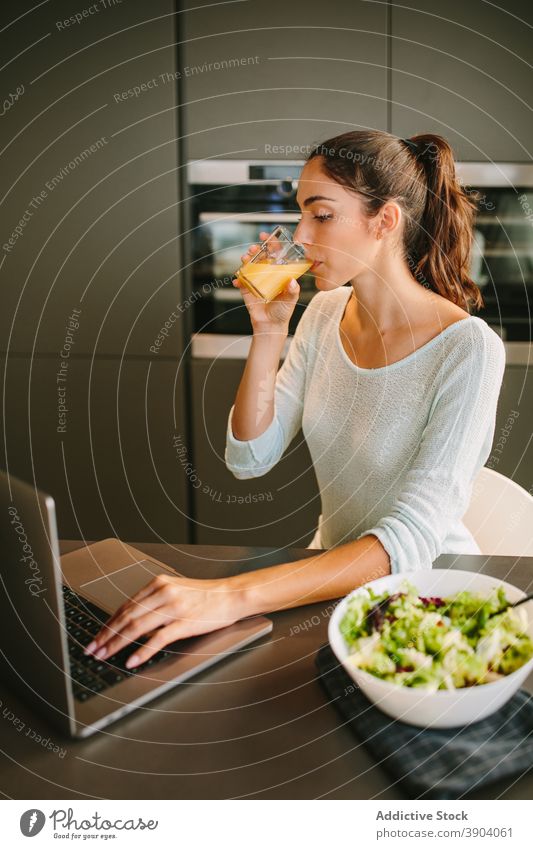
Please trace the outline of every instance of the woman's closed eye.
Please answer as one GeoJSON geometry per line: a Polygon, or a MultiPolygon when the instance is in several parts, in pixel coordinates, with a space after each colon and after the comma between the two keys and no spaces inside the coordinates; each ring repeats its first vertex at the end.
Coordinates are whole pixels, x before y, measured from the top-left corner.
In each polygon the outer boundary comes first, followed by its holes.
{"type": "MultiPolygon", "coordinates": [[[[325,214],[314,215],[310,216],[314,219],[322,223],[329,220],[333,220],[334,216],[333,214],[329,214],[323,213],[325,214]]],[[[301,222],[303,217],[303,213],[297,221],[296,224],[297,227],[301,222]]]]}

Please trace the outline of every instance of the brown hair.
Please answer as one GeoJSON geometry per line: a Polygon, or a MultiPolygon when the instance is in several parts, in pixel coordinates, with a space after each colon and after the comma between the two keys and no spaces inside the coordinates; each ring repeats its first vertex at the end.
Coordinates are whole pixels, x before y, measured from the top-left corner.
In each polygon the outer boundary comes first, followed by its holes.
{"type": "Polygon", "coordinates": [[[314,146],[306,161],[318,156],[323,157],[323,168],[329,176],[344,187],[362,194],[366,215],[374,217],[387,200],[395,200],[401,205],[405,217],[402,251],[414,277],[422,284],[465,309],[473,307],[479,310],[484,304],[480,290],[469,275],[469,270],[477,196],[475,192],[466,192],[457,180],[453,152],[447,141],[437,134],[421,134],[404,141],[381,130],[347,132],[314,146]]]}

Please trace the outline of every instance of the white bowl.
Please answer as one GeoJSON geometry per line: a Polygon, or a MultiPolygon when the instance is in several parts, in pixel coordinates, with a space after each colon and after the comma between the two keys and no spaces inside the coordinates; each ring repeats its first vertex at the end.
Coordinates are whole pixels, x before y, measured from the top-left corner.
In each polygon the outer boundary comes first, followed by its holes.
{"type": "MultiPolygon", "coordinates": [[[[497,681],[454,690],[439,690],[435,692],[427,692],[420,688],[410,688],[385,681],[346,662],[350,652],[338,627],[346,611],[348,599],[369,587],[377,594],[386,591],[395,592],[406,579],[417,589],[420,595],[449,597],[466,590],[488,597],[492,590],[502,586],[510,603],[518,600],[526,594],[513,585],[492,577],[474,572],[434,569],[414,573],[390,575],[367,584],[353,591],[336,606],[329,623],[328,632],[329,641],[333,652],[348,674],[367,697],[384,713],[407,724],[423,727],[456,727],[476,722],[495,712],[512,697],[533,669],[533,658],[512,673],[497,681]]],[[[533,639],[533,615],[529,614],[527,632],[533,639]]],[[[524,606],[530,611],[533,602],[526,602],[524,606]]]]}

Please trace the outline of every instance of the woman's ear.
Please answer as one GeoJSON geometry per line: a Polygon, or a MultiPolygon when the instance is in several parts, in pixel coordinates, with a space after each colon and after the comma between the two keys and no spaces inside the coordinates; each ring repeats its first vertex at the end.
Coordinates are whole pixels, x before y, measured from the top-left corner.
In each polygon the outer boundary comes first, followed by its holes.
{"type": "Polygon", "coordinates": [[[387,201],[380,210],[377,217],[375,235],[379,239],[398,231],[401,225],[403,212],[399,204],[395,201],[387,201]]]}

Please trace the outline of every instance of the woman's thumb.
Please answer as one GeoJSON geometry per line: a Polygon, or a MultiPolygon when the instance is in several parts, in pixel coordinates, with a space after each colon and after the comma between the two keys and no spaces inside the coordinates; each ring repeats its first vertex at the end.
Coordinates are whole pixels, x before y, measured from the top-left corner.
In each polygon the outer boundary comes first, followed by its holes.
{"type": "Polygon", "coordinates": [[[288,290],[291,294],[295,294],[298,290],[299,289],[299,285],[296,280],[295,278],[291,279],[288,286],[288,290]]]}

